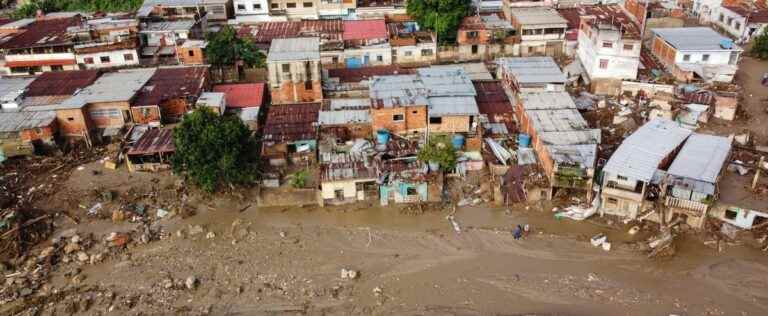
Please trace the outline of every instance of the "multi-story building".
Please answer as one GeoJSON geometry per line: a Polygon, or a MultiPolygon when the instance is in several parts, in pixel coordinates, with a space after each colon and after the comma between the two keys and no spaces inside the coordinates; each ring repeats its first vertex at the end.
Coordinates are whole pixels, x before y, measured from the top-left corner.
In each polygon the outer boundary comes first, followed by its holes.
{"type": "Polygon", "coordinates": [[[667,68],[678,80],[687,81],[697,78],[706,81],[731,82],[738,68],[738,62],[743,50],[729,39],[706,27],[685,27],[683,28],[656,28],[651,30],[654,34],[651,50],[663,66],[667,68]]]}
{"type": "Polygon", "coordinates": [[[731,36],[742,42],[747,42],[763,33],[768,25],[768,8],[750,8],[745,5],[724,5],[715,9],[716,15],[716,19],[712,22],[721,28],[731,36]]]}
{"type": "Polygon", "coordinates": [[[320,102],[323,98],[321,79],[320,40],[316,37],[306,38],[276,39],[272,41],[267,60],[272,104],[285,104],[303,102],[320,102]]]}
{"type": "Polygon", "coordinates": [[[4,54],[5,64],[0,70],[7,75],[24,75],[37,74],[49,71],[73,70],[77,68],[74,47],[76,39],[66,30],[71,27],[81,26],[83,22],[80,16],[57,18],[49,18],[41,15],[34,19],[27,19],[19,21],[13,31],[4,42],[0,43],[0,53],[4,54]]]}
{"type": "Polygon", "coordinates": [[[636,79],[640,61],[641,47],[642,43],[639,28],[620,6],[614,5],[588,6],[579,8],[581,19],[578,35],[578,42],[577,55],[591,83],[593,93],[617,95],[622,80],[631,79],[636,79]]]}
{"type": "Polygon", "coordinates": [[[653,204],[646,199],[651,191],[660,192],[661,179],[657,176],[659,172],[667,170],[684,141],[690,136],[691,131],[680,126],[676,123],[667,119],[657,118],[648,122],[624,140],[605,165],[603,169],[603,177],[601,191],[601,203],[600,210],[601,214],[609,214],[631,219],[636,219],[642,216],[653,204]]]}
{"type": "Polygon", "coordinates": [[[565,86],[567,79],[565,75],[552,57],[514,57],[510,58],[500,58],[496,60],[497,66],[497,77],[501,80],[503,85],[513,93],[544,92],[565,91],[565,86]]]}
{"type": "Polygon", "coordinates": [[[552,0],[502,0],[502,10],[506,18],[509,19],[512,17],[514,11],[520,8],[541,7],[547,7],[552,8],[556,2],[552,0]]]}
{"type": "Polygon", "coordinates": [[[435,33],[425,30],[420,30],[418,24],[414,21],[403,21],[401,22],[393,22],[387,23],[387,27],[389,35],[389,43],[392,49],[392,61],[397,64],[404,65],[428,65],[436,62],[437,54],[437,43],[435,33]]]}
{"type": "Polygon", "coordinates": [[[517,39],[515,30],[510,22],[502,19],[496,15],[477,15],[464,18],[459,28],[457,39],[459,50],[459,60],[488,60],[496,57],[513,55],[515,44],[517,39]]]}
{"type": "Polygon", "coordinates": [[[238,23],[252,23],[257,22],[270,21],[271,19],[269,15],[270,11],[269,2],[268,0],[234,0],[233,2],[235,14],[235,18],[238,23]]]}
{"type": "Polygon", "coordinates": [[[392,133],[401,134],[425,133],[427,129],[428,105],[427,92],[426,88],[418,75],[412,75],[375,76],[369,80],[370,87],[369,91],[371,102],[371,113],[372,127],[374,131],[385,129],[392,133]]]}
{"type": "Polygon", "coordinates": [[[565,40],[565,36],[568,24],[566,20],[555,10],[551,8],[541,7],[534,7],[530,8],[517,8],[511,12],[510,20],[517,33],[520,44],[520,56],[560,56],[564,54],[565,40]]]}

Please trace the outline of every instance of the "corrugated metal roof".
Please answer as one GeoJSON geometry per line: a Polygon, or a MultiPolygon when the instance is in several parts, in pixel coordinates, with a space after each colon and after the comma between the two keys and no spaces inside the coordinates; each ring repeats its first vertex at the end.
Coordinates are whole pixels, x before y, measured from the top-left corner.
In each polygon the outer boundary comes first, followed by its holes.
{"type": "Polygon", "coordinates": [[[26,95],[27,97],[42,96],[52,96],[67,95],[71,96],[75,92],[88,86],[95,82],[101,73],[96,70],[76,70],[72,71],[46,72],[37,77],[29,86],[26,95]]]}
{"type": "Polygon", "coordinates": [[[516,57],[514,58],[498,58],[496,62],[504,71],[508,72],[515,77],[516,81],[521,84],[544,83],[564,83],[568,80],[565,75],[552,57],[516,57]]]}
{"type": "Polygon", "coordinates": [[[556,110],[546,110],[526,111],[527,116],[529,117],[530,121],[537,133],[544,132],[561,132],[577,130],[584,130],[589,128],[587,122],[582,117],[578,111],[574,109],[560,109],[556,110]]]}
{"type": "Polygon", "coordinates": [[[428,113],[430,117],[455,116],[474,115],[478,115],[479,111],[474,96],[449,96],[445,97],[429,97],[428,101],[429,103],[429,109],[428,113]]]}
{"type": "Polygon", "coordinates": [[[107,102],[114,102],[129,101],[139,92],[155,73],[156,69],[151,68],[147,69],[136,69],[126,70],[104,74],[91,85],[81,90],[76,94],[57,105],[50,106],[50,109],[80,108],[90,103],[107,102]]]}
{"type": "Polygon", "coordinates": [[[332,111],[345,110],[355,110],[370,109],[370,100],[366,98],[345,98],[343,99],[327,99],[327,109],[332,111]]]}
{"type": "Polygon", "coordinates": [[[225,94],[218,92],[202,92],[196,103],[197,106],[203,106],[220,108],[224,104],[225,100],[225,94]]]}
{"type": "Polygon", "coordinates": [[[27,129],[49,126],[55,119],[56,115],[54,111],[39,111],[37,112],[0,112],[0,132],[18,132],[27,129]]]}
{"type": "Polygon", "coordinates": [[[522,25],[561,25],[566,28],[568,21],[564,18],[555,10],[551,8],[541,7],[533,7],[531,8],[515,8],[511,12],[515,20],[519,22],[522,25]]]}
{"type": "Polygon", "coordinates": [[[24,31],[15,35],[4,43],[0,44],[0,48],[5,49],[14,49],[36,47],[42,47],[64,45],[72,44],[72,39],[67,32],[67,28],[73,26],[80,25],[80,17],[73,17],[71,18],[64,18],[37,20],[25,26],[24,31]]]}
{"type": "Polygon", "coordinates": [[[0,81],[0,101],[9,102],[13,101],[22,94],[27,87],[36,79],[34,78],[2,78],[0,81]]]}
{"type": "Polygon", "coordinates": [[[142,27],[141,32],[162,32],[171,31],[188,30],[192,29],[197,22],[193,20],[176,20],[178,21],[173,21],[153,22],[147,23],[146,26],[142,27]]]}
{"type": "Polygon", "coordinates": [[[273,39],[269,51],[267,62],[291,61],[312,60],[320,60],[320,42],[318,37],[310,37],[307,38],[273,39]]]}
{"type": "Polygon", "coordinates": [[[419,77],[428,91],[430,96],[476,96],[475,88],[466,72],[460,67],[431,67],[429,68],[422,68],[417,71],[419,77]]]}
{"type": "Polygon", "coordinates": [[[527,110],[543,110],[566,109],[577,109],[577,108],[571,96],[566,92],[540,92],[536,93],[524,93],[520,94],[521,101],[524,109],[527,110]]]}
{"type": "Polygon", "coordinates": [[[370,123],[371,121],[370,114],[368,110],[339,110],[335,111],[320,111],[318,121],[320,125],[340,125],[349,124],[370,123]]]}
{"type": "Polygon", "coordinates": [[[393,76],[374,76],[369,83],[370,97],[375,107],[418,106],[428,106],[427,93],[426,87],[418,75],[395,75],[393,76]]]}
{"type": "Polygon", "coordinates": [[[580,164],[583,166],[594,166],[597,153],[597,144],[579,144],[575,145],[550,145],[546,146],[553,160],[559,163],[580,164]]]}
{"type": "Polygon", "coordinates": [[[434,65],[429,68],[440,69],[454,68],[458,67],[464,70],[470,80],[474,81],[483,80],[493,80],[493,77],[484,63],[480,62],[476,63],[464,63],[445,65],[434,65]]]}
{"type": "Polygon", "coordinates": [[[130,149],[127,154],[130,155],[152,155],[160,153],[168,153],[175,152],[175,145],[173,139],[173,129],[150,129],[143,134],[130,149]]]}
{"type": "Polygon", "coordinates": [[[669,175],[688,178],[711,183],[716,183],[719,174],[727,159],[731,149],[731,141],[725,137],[693,133],[688,139],[671,165],[667,173],[669,175]]]}
{"type": "Polygon", "coordinates": [[[601,143],[601,129],[587,129],[585,130],[559,131],[547,132],[537,132],[537,135],[544,144],[553,145],[565,145],[588,144],[597,144],[601,143]]]}
{"type": "Polygon", "coordinates": [[[645,182],[649,182],[658,168],[661,161],[671,153],[691,134],[690,130],[680,127],[676,122],[661,118],[657,118],[644,125],[624,140],[617,150],[606,164],[603,170],[609,173],[618,174],[645,182]]]}
{"type": "Polygon", "coordinates": [[[198,97],[202,90],[205,83],[208,71],[207,66],[173,66],[175,67],[158,68],[154,73],[149,81],[147,81],[145,87],[138,92],[132,105],[143,106],[159,105],[164,101],[177,98],[186,97],[198,97]]]}
{"type": "Polygon", "coordinates": [[[719,51],[742,50],[733,43],[733,49],[726,49],[721,46],[722,41],[733,41],[728,38],[721,35],[710,28],[706,27],[683,27],[681,28],[657,28],[651,29],[651,31],[677,49],[683,51],[719,51]]]}

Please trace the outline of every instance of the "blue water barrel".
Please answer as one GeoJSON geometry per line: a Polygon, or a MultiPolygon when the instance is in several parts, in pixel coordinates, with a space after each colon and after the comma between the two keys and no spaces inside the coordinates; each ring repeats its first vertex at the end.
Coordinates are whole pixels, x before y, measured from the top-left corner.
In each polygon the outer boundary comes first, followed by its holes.
{"type": "Polygon", "coordinates": [[[522,148],[526,148],[530,146],[531,139],[530,135],[524,133],[520,133],[519,135],[518,133],[518,147],[522,148]]]}
{"type": "Polygon", "coordinates": [[[457,150],[462,149],[464,145],[465,139],[464,135],[460,134],[454,134],[452,138],[452,144],[453,148],[457,150]]]}
{"type": "Polygon", "coordinates": [[[381,144],[385,144],[388,143],[390,136],[388,130],[382,129],[377,131],[377,143],[381,144]]]}

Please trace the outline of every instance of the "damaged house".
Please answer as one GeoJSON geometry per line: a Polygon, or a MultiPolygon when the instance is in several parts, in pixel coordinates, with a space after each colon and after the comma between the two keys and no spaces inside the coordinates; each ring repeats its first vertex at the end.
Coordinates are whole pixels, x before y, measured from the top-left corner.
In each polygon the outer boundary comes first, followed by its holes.
{"type": "Polygon", "coordinates": [[[157,68],[151,78],[139,93],[131,108],[131,112],[136,123],[143,124],[156,123],[154,124],[179,122],[187,112],[191,111],[198,98],[208,84],[208,66],[179,66],[177,67],[157,68]]]}
{"type": "Polygon", "coordinates": [[[459,27],[457,40],[459,48],[459,60],[465,61],[470,60],[490,60],[498,56],[513,55],[515,45],[517,38],[515,29],[509,21],[502,19],[497,15],[477,15],[465,17],[459,27]]]}
{"type": "Polygon", "coordinates": [[[366,200],[377,195],[376,179],[377,181],[376,171],[368,154],[363,152],[345,153],[321,152],[320,155],[319,177],[320,181],[320,197],[318,202],[321,206],[326,205],[334,205],[350,203],[366,200]]]}
{"type": "Polygon", "coordinates": [[[452,133],[474,134],[476,131],[477,117],[479,113],[475,98],[476,92],[472,83],[465,71],[458,67],[432,67],[419,69],[418,74],[428,93],[428,129],[430,133],[452,133]]]}
{"type": "Polygon", "coordinates": [[[724,37],[708,27],[685,27],[681,28],[656,28],[651,30],[654,34],[651,49],[652,53],[671,74],[678,80],[686,82],[697,80],[709,82],[731,82],[738,68],[738,62],[743,51],[740,47],[736,46],[731,39],[724,37]]]}
{"type": "Polygon", "coordinates": [[[320,102],[323,98],[323,94],[321,80],[320,39],[316,37],[306,38],[276,39],[272,41],[267,60],[272,104],[290,104],[300,102],[320,102]]]}
{"type": "Polygon", "coordinates": [[[413,75],[374,76],[370,81],[371,117],[373,130],[376,131],[384,129],[396,134],[413,134],[426,132],[427,126],[427,109],[428,103],[426,87],[420,77],[413,75]]]}
{"type": "Polygon", "coordinates": [[[263,122],[264,115],[263,107],[265,102],[266,83],[262,82],[256,83],[249,83],[227,84],[217,85],[213,87],[213,91],[225,94],[226,106],[225,113],[229,114],[236,115],[248,126],[251,131],[256,131],[263,122]]]}
{"type": "Polygon", "coordinates": [[[668,209],[664,217],[664,222],[668,223],[679,217],[681,221],[685,222],[695,228],[702,228],[705,222],[707,212],[719,196],[718,183],[723,173],[731,152],[731,142],[728,138],[724,137],[693,133],[687,140],[666,173],[665,186],[664,192],[666,196],[664,202],[668,209]]]}
{"type": "Polygon", "coordinates": [[[599,210],[601,214],[608,214],[630,219],[642,219],[653,214],[653,203],[647,200],[656,201],[661,197],[660,185],[663,180],[662,171],[667,170],[683,143],[690,136],[691,131],[681,127],[675,122],[661,118],[657,118],[648,122],[624,140],[607,162],[603,169],[601,192],[601,204],[599,210]]]}
{"type": "Polygon", "coordinates": [[[393,64],[414,66],[422,66],[432,64],[436,62],[437,54],[437,41],[435,33],[425,29],[420,29],[419,25],[414,21],[391,21],[387,20],[387,28],[389,35],[389,42],[392,49],[392,60],[393,64]]]}
{"type": "Polygon", "coordinates": [[[323,90],[325,95],[330,98],[369,98],[370,80],[375,76],[386,76],[402,74],[412,74],[416,72],[413,69],[403,68],[397,65],[390,65],[386,66],[378,66],[350,69],[344,68],[328,69],[323,71],[323,90]]]}
{"type": "Polygon", "coordinates": [[[317,143],[318,120],[320,107],[320,103],[300,103],[298,104],[291,104],[273,105],[269,108],[263,130],[262,143],[262,156],[272,166],[280,167],[288,165],[289,163],[297,165],[302,164],[310,164],[315,162],[317,143]]]}
{"type": "Polygon", "coordinates": [[[419,203],[440,201],[442,189],[442,179],[440,173],[428,173],[428,165],[417,159],[418,143],[393,135],[393,139],[389,140],[382,148],[378,148],[374,162],[377,170],[379,189],[380,204],[384,206],[394,203],[419,203]]]}
{"type": "Polygon", "coordinates": [[[319,114],[318,122],[320,127],[320,134],[322,139],[332,138],[335,143],[342,143],[358,139],[369,139],[372,135],[370,109],[370,99],[326,99],[323,103],[322,108],[319,114]]]}
{"type": "Polygon", "coordinates": [[[173,139],[173,129],[162,129],[156,128],[150,129],[140,128],[134,130],[142,133],[135,142],[131,145],[126,154],[126,162],[129,172],[149,171],[153,172],[170,169],[170,158],[175,151],[175,145],[173,139]]]}
{"type": "Polygon", "coordinates": [[[597,146],[601,140],[601,131],[597,129],[591,129],[578,111],[574,102],[567,92],[540,92],[538,93],[525,93],[520,95],[515,113],[518,118],[520,131],[530,135],[531,146],[539,159],[543,171],[550,183],[550,187],[545,197],[551,198],[559,190],[567,190],[586,195],[587,200],[591,200],[592,194],[592,185],[594,181],[597,146]]]}
{"type": "Polygon", "coordinates": [[[26,155],[42,152],[50,146],[55,146],[55,137],[57,133],[56,116],[55,112],[51,111],[39,111],[35,112],[0,112],[0,153],[5,157],[10,157],[26,155]]]}

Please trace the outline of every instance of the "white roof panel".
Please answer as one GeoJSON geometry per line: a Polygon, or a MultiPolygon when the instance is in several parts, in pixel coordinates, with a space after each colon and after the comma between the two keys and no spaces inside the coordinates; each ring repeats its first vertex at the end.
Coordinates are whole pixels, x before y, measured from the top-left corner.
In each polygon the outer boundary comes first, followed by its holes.
{"type": "Polygon", "coordinates": [[[693,133],[688,139],[675,159],[672,163],[667,173],[672,176],[683,177],[715,184],[719,174],[731,150],[731,143],[729,139],[725,137],[693,133]]]}

